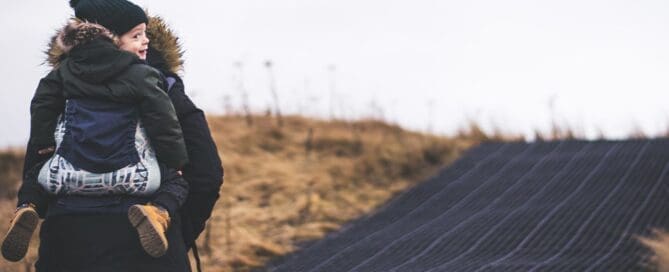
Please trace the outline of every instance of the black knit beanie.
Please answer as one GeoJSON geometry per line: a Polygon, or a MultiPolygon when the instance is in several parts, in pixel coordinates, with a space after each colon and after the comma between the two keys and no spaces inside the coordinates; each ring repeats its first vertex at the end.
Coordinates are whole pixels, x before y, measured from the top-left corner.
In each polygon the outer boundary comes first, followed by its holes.
{"type": "Polygon", "coordinates": [[[70,0],[70,5],[74,10],[77,18],[102,25],[117,35],[121,35],[132,29],[136,26],[142,23],[148,23],[148,19],[145,12],[138,6],[126,0],[70,0]]]}

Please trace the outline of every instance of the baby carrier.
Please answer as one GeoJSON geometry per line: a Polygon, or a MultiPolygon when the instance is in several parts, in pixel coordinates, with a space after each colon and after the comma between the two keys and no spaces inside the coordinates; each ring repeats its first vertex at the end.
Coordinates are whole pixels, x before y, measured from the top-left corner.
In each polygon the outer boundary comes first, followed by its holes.
{"type": "Polygon", "coordinates": [[[138,110],[135,105],[88,99],[67,99],[64,113],[60,116],[55,132],[56,152],[44,165],[39,172],[38,182],[48,193],[56,195],[113,195],[117,194],[134,195],[149,195],[156,191],[160,185],[160,168],[154,151],[138,117],[138,110]]]}

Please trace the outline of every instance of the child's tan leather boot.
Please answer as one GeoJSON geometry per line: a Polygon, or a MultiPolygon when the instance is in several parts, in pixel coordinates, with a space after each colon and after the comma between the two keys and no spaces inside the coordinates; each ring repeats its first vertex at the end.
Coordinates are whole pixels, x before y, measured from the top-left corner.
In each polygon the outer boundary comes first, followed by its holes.
{"type": "Polygon", "coordinates": [[[9,261],[16,262],[24,258],[27,252],[31,238],[37,226],[39,219],[37,212],[31,204],[25,204],[18,207],[12,220],[8,231],[2,243],[1,250],[3,257],[9,261]]]}
{"type": "Polygon", "coordinates": [[[143,205],[136,204],[130,207],[128,212],[128,216],[131,223],[138,231],[140,242],[146,252],[153,257],[160,257],[166,253],[168,246],[168,242],[166,236],[166,232],[170,223],[170,217],[168,212],[163,208],[151,204],[143,205]]]}

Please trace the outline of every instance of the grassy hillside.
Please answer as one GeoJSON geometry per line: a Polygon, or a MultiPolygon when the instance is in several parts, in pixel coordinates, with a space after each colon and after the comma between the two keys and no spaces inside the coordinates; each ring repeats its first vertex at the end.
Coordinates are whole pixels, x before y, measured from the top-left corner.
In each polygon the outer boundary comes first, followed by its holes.
{"type": "MultiPolygon", "coordinates": [[[[398,192],[424,179],[452,161],[463,151],[486,136],[473,128],[455,138],[448,138],[408,131],[396,126],[377,121],[322,121],[295,116],[284,117],[282,126],[277,125],[276,119],[266,116],[254,116],[250,125],[245,118],[236,116],[209,117],[210,125],[225,167],[225,180],[219,201],[204,233],[198,241],[202,262],[207,271],[247,271],[260,266],[270,259],[294,251],[301,242],[320,238],[328,232],[336,230],[344,223],[371,211],[398,192]]],[[[0,234],[4,235],[13,211],[15,189],[17,185],[22,156],[21,152],[7,151],[0,154],[1,187],[0,216],[0,234]]],[[[37,257],[33,247],[24,263],[11,264],[0,259],[0,271],[25,271],[37,257]]]]}

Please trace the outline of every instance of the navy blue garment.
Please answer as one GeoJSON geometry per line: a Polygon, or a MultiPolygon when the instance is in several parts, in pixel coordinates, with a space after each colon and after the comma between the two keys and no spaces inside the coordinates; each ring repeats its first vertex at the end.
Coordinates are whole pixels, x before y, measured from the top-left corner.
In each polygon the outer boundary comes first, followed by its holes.
{"type": "Polygon", "coordinates": [[[113,171],[135,163],[139,162],[139,156],[135,146],[135,135],[139,116],[137,104],[119,103],[90,98],[68,99],[64,114],[66,122],[64,138],[62,144],[56,152],[76,166],[89,172],[96,173],[104,173],[113,171]]]}

